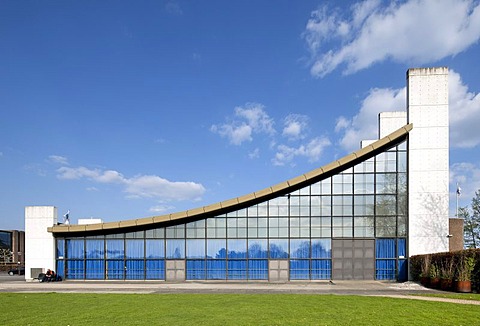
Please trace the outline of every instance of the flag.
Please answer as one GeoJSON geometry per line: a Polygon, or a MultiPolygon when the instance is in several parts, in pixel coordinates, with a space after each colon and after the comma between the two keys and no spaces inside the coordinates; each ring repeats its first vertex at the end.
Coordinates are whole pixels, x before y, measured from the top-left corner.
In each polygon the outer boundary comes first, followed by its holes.
{"type": "Polygon", "coordinates": [[[461,194],[461,189],[459,185],[458,184],[457,182],[457,188],[456,192],[457,196],[460,196],[461,194]]]}

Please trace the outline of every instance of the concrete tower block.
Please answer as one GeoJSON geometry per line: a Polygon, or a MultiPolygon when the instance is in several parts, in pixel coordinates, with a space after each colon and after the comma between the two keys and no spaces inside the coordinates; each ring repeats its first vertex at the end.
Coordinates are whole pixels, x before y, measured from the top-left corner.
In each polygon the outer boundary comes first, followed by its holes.
{"type": "Polygon", "coordinates": [[[32,269],[35,274],[40,270],[43,272],[47,269],[55,270],[55,243],[53,235],[46,230],[57,223],[57,208],[52,206],[27,206],[25,210],[25,278],[28,282],[39,275],[32,275],[32,269]]]}
{"type": "Polygon", "coordinates": [[[408,123],[413,123],[413,129],[409,135],[409,153],[408,157],[409,181],[409,255],[448,251],[449,247],[449,219],[448,215],[449,201],[449,115],[448,92],[448,68],[442,67],[440,68],[431,68],[409,69],[407,73],[407,115],[408,123]]]}

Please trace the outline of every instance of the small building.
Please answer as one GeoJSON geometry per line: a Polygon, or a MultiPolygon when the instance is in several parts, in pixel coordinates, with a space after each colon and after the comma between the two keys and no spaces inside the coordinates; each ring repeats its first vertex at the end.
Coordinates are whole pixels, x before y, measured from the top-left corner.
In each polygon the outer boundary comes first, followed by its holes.
{"type": "Polygon", "coordinates": [[[27,262],[26,280],[31,279],[39,268],[51,268],[67,280],[162,280],[174,282],[206,280],[283,282],[297,280],[406,280],[408,276],[408,260],[411,255],[449,251],[449,159],[448,68],[409,69],[407,73],[407,102],[405,111],[380,113],[379,118],[379,140],[364,140],[360,149],[340,159],[294,178],[259,191],[214,204],[168,215],[105,223],[57,225],[57,208],[50,206],[25,207],[27,262]]]}

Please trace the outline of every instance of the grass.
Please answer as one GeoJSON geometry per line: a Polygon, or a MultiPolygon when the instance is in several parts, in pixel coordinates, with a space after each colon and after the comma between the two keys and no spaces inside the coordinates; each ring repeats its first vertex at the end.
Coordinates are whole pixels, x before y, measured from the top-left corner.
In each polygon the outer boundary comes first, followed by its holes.
{"type": "Polygon", "coordinates": [[[3,307],[0,317],[0,325],[173,325],[396,325],[479,325],[480,306],[390,298],[353,296],[323,295],[263,294],[254,295],[242,294],[105,294],[39,293],[0,293],[0,301],[3,307]]]}

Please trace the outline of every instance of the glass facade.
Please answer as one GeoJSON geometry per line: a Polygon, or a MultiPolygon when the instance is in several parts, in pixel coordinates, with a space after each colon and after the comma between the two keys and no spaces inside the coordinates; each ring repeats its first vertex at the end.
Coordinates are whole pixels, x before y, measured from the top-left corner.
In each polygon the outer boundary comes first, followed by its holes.
{"type": "Polygon", "coordinates": [[[375,278],[380,280],[402,278],[406,267],[407,207],[407,161],[406,142],[401,144],[328,178],[313,183],[298,190],[248,207],[220,215],[176,225],[127,233],[110,234],[91,236],[57,238],[57,267],[59,274],[67,279],[118,279],[165,280],[168,260],[184,261],[185,280],[269,280],[269,262],[273,260],[287,260],[289,280],[319,280],[332,278],[332,265],[335,259],[332,255],[332,242],[336,239],[369,239],[375,242],[375,278]]]}

